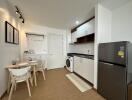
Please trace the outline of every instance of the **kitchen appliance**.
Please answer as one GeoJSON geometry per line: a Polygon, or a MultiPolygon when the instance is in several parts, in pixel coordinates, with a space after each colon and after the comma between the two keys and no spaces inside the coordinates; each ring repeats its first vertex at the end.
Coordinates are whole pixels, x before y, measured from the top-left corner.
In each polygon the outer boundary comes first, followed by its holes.
{"type": "Polygon", "coordinates": [[[67,56],[66,63],[66,68],[68,71],[73,72],[73,65],[74,57],[72,56],[67,56]]]}
{"type": "Polygon", "coordinates": [[[99,44],[98,61],[98,85],[97,89],[98,93],[102,95],[102,96],[108,100],[128,100],[129,95],[127,94],[130,94],[128,90],[130,90],[128,88],[132,81],[132,44],[130,42],[124,41],[120,41],[122,42],[118,42],[104,43],[99,44]]]}

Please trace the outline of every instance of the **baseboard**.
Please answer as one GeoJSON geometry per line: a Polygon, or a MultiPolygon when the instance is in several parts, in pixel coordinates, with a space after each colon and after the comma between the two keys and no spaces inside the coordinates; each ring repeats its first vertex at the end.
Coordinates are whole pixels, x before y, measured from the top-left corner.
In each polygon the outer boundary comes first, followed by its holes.
{"type": "Polygon", "coordinates": [[[3,97],[7,94],[7,90],[0,96],[0,100],[2,100],[3,97]]]}
{"type": "Polygon", "coordinates": [[[93,87],[92,89],[96,92],[97,92],[97,89],[93,87]]]}
{"type": "Polygon", "coordinates": [[[49,70],[60,69],[65,68],[63,67],[57,67],[55,68],[47,68],[47,70],[49,70]]]}

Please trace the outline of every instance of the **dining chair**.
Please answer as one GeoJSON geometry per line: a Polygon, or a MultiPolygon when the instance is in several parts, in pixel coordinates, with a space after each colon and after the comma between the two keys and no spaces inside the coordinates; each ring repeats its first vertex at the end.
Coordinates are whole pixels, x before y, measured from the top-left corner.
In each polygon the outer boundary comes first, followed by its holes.
{"type": "Polygon", "coordinates": [[[37,61],[30,61],[30,65],[32,69],[31,70],[33,73],[33,77],[35,85],[36,86],[37,86],[36,73],[36,68],[38,65],[37,61]]]}
{"type": "Polygon", "coordinates": [[[36,72],[40,71],[41,73],[42,71],[43,79],[46,80],[45,73],[45,61],[44,61],[40,59],[38,59],[37,62],[38,62],[38,66],[36,68],[36,72]]]}
{"type": "Polygon", "coordinates": [[[29,79],[31,78],[31,74],[30,71],[31,67],[29,66],[27,67],[26,67],[18,69],[9,69],[9,70],[11,77],[11,87],[8,100],[11,100],[11,97],[16,84],[22,82],[24,82],[25,81],[27,85],[29,96],[31,96],[30,86],[29,83],[29,79]]]}

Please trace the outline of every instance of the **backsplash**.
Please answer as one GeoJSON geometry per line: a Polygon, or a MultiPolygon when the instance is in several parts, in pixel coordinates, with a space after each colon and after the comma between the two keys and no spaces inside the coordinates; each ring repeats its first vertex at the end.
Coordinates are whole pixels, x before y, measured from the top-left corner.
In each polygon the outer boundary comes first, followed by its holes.
{"type": "Polygon", "coordinates": [[[94,42],[89,43],[81,44],[69,45],[69,48],[68,53],[76,53],[89,54],[94,55],[94,42]]]}

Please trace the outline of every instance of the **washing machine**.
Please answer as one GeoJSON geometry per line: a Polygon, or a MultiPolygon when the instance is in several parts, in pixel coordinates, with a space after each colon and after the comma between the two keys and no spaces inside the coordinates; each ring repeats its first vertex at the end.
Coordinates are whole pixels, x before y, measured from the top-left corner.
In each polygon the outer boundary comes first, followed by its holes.
{"type": "Polygon", "coordinates": [[[70,56],[68,56],[66,60],[66,69],[71,72],[73,72],[74,62],[74,57],[70,56]]]}

